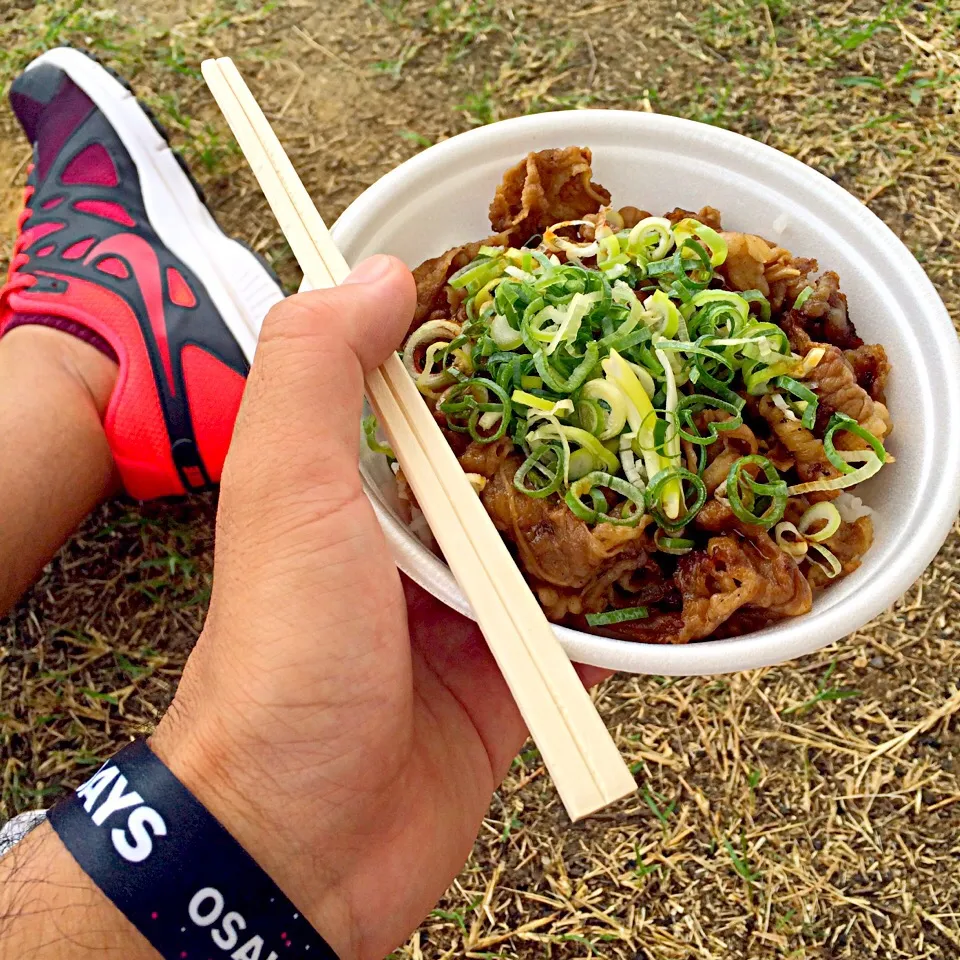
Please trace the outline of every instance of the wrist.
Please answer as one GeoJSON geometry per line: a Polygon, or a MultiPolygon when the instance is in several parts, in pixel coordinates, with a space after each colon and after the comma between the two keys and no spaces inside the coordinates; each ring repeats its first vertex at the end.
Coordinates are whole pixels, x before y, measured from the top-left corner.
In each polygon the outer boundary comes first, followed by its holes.
{"type": "Polygon", "coordinates": [[[219,717],[205,717],[191,709],[188,721],[179,710],[170,710],[148,742],[152,751],[262,868],[298,908],[342,960],[357,957],[358,931],[347,897],[343,893],[347,878],[323,849],[304,849],[298,829],[298,810],[303,804],[280,788],[280,780],[253,759],[258,751],[248,736],[233,729],[219,717]]]}
{"type": "Polygon", "coordinates": [[[157,954],[146,940],[86,875],[48,824],[43,822],[0,860],[0,955],[49,960],[98,960],[115,957],[125,960],[157,960],[157,954]]]}

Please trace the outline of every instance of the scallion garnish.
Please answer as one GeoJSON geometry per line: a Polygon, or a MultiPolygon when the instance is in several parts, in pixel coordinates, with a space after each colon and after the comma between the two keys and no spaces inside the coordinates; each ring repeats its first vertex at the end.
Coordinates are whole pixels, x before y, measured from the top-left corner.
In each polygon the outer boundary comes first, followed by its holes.
{"type": "Polygon", "coordinates": [[[371,414],[362,418],[362,426],[367,446],[373,453],[383,455],[394,461],[396,457],[392,449],[389,445],[382,443],[377,439],[378,422],[376,416],[371,414]]]}
{"type": "Polygon", "coordinates": [[[604,522],[625,526],[636,526],[644,513],[645,503],[644,492],[623,479],[601,471],[594,471],[572,483],[565,497],[567,504],[576,515],[588,522],[604,522]],[[607,502],[601,491],[605,486],[626,500],[621,505],[617,514],[608,513],[607,502]],[[592,507],[586,507],[581,499],[587,495],[591,495],[592,507]]]}
{"type": "Polygon", "coordinates": [[[647,489],[647,508],[660,528],[669,532],[681,529],[693,520],[706,501],[707,493],[705,484],[699,476],[679,466],[669,466],[653,477],[647,489]],[[674,514],[670,514],[665,511],[663,504],[663,493],[669,486],[680,491],[678,511],[674,514]],[[687,497],[683,492],[683,484],[688,484],[695,492],[691,503],[687,504],[687,497]]]}
{"type": "Polygon", "coordinates": [[[564,454],[560,445],[547,443],[537,447],[517,470],[514,476],[514,485],[520,492],[535,498],[544,498],[558,491],[563,481],[564,469],[564,454]],[[527,483],[527,476],[531,476],[531,482],[527,483]]]}
{"type": "Polygon", "coordinates": [[[818,399],[815,393],[804,385],[788,376],[780,376],[774,379],[774,384],[781,389],[789,393],[804,405],[801,411],[801,423],[807,430],[812,430],[815,424],[818,407],[818,399]]]}
{"type": "Polygon", "coordinates": [[[857,421],[843,413],[838,412],[833,414],[828,424],[823,440],[824,449],[827,457],[831,464],[843,474],[852,474],[856,469],[835,449],[834,436],[839,431],[844,431],[853,434],[866,442],[881,463],[886,461],[887,455],[882,442],[860,425],[857,421]]]}
{"type": "Polygon", "coordinates": [[[603,626],[622,623],[648,617],[648,608],[641,606],[636,606],[617,609],[600,613],[586,615],[586,620],[590,626],[603,626]]]}
{"type": "MultiPolygon", "coordinates": [[[[680,556],[697,548],[689,527],[708,499],[704,474],[710,447],[741,426],[750,398],[769,395],[785,417],[814,432],[819,409],[817,393],[803,381],[825,355],[821,345],[795,355],[785,331],[771,320],[771,303],[759,290],[731,291],[717,269],[727,261],[725,237],[699,220],[647,217],[628,230],[616,212],[607,210],[597,218],[555,224],[520,248],[482,246],[477,257],[450,276],[452,319],[430,319],[409,336],[402,356],[407,369],[448,429],[485,445],[507,437],[522,457],[513,479],[515,489],[532,498],[557,497],[584,523],[635,526],[647,515],[654,521],[653,544],[659,552],[680,556]]],[[[802,493],[843,489],[875,474],[888,459],[881,442],[848,416],[834,413],[822,438],[827,458],[841,475],[789,486],[769,458],[758,454],[738,457],[715,495],[745,524],[774,531],[780,548],[818,563],[832,576],[838,562],[823,545],[840,523],[829,503],[812,506],[797,526],[782,520],[788,497],[802,493]],[[842,431],[860,438],[866,450],[837,450],[834,440],[842,431]]],[[[593,626],[622,621],[642,607],[587,616],[593,626]]],[[[368,421],[363,424],[371,449],[391,455],[368,421]]],[[[794,300],[798,310],[813,293],[807,285],[794,300]]]]}
{"type": "Polygon", "coordinates": [[[788,495],[786,482],[781,478],[775,466],[764,456],[755,454],[739,458],[731,465],[726,482],[725,495],[735,516],[745,523],[767,529],[774,525],[783,517],[788,495]],[[761,472],[766,476],[767,483],[759,482],[746,470],[751,466],[757,474],[761,472]]]}
{"type": "Polygon", "coordinates": [[[807,286],[799,293],[794,302],[793,309],[800,309],[813,293],[813,288],[807,286]]]}
{"type": "Polygon", "coordinates": [[[445,415],[448,425],[452,430],[469,434],[473,440],[482,443],[491,443],[501,438],[508,428],[512,413],[512,403],[506,391],[494,381],[478,377],[459,383],[447,390],[438,404],[438,410],[445,415]],[[489,393],[495,394],[496,401],[490,401],[489,393]]]}

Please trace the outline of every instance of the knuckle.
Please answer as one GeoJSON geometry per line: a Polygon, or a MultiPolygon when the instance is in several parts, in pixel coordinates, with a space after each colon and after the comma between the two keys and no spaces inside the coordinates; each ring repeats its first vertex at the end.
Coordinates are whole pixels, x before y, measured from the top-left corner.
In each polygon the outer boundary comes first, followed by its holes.
{"type": "Polygon", "coordinates": [[[325,336],[336,330],[338,313],[325,290],[292,295],[274,306],[267,315],[263,324],[260,339],[261,344],[277,340],[284,340],[325,336]]]}

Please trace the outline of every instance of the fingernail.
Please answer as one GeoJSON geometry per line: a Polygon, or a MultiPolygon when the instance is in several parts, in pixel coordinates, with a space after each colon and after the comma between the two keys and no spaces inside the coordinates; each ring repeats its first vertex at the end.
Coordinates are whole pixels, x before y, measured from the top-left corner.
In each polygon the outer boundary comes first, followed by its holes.
{"type": "Polygon", "coordinates": [[[345,280],[344,284],[352,284],[375,283],[383,278],[392,268],[392,260],[389,256],[382,254],[377,254],[365,260],[354,269],[345,280]]]}

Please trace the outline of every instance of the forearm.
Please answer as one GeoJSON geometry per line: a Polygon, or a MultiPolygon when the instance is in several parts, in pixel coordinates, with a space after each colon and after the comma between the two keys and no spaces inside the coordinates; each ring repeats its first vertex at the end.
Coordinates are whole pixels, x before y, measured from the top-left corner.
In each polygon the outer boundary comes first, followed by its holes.
{"type": "Polygon", "coordinates": [[[77,864],[48,824],[43,823],[0,860],[0,955],[30,960],[92,960],[105,957],[121,957],[125,960],[157,960],[157,953],[86,875],[77,864]]]}

